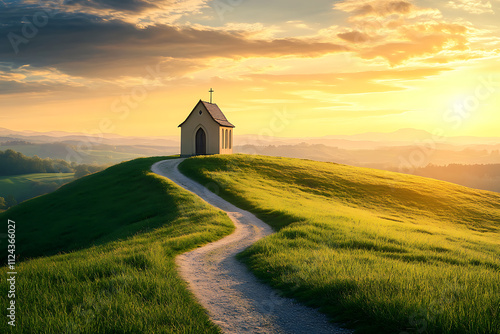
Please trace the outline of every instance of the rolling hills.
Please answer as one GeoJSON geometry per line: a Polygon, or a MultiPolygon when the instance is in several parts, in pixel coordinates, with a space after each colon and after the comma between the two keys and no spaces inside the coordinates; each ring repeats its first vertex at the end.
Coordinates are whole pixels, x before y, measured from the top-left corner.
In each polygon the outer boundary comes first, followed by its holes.
{"type": "MultiPolygon", "coordinates": [[[[253,212],[275,229],[276,233],[258,242],[241,254],[240,258],[260,278],[283,293],[321,310],[336,320],[346,322],[363,333],[498,333],[500,329],[500,195],[425,178],[377,170],[304,160],[244,155],[197,157],[185,160],[181,165],[182,172],[204,184],[212,182],[211,190],[242,208],[253,212]]],[[[139,159],[117,165],[67,184],[53,193],[30,200],[0,214],[0,220],[16,220],[17,289],[23,292],[18,295],[18,332],[117,333],[162,332],[218,333],[219,329],[209,320],[204,310],[196,303],[177,273],[174,261],[176,255],[232,233],[233,227],[227,216],[149,170],[152,164],[165,158],[139,159]]],[[[0,332],[10,332],[6,322],[1,322],[0,332]]],[[[5,292],[8,283],[3,279],[0,286],[5,292]]]]}
{"type": "MultiPolygon", "coordinates": [[[[205,311],[196,303],[177,273],[174,261],[176,255],[229,234],[234,228],[228,217],[162,177],[157,176],[149,171],[152,164],[166,158],[146,158],[123,163],[72,182],[50,194],[27,201],[0,214],[0,221],[14,220],[16,224],[17,281],[16,286],[17,324],[14,330],[4,320],[0,324],[0,333],[220,333],[219,329],[209,321],[205,311]]],[[[7,291],[7,282],[4,278],[0,283],[1,291],[7,291]]],[[[6,243],[2,242],[2,259],[5,264],[6,243]]],[[[1,298],[1,306],[5,310],[8,302],[7,298],[1,298]]],[[[2,275],[6,278],[7,267],[2,267],[2,275]]]]}
{"type": "Polygon", "coordinates": [[[17,202],[21,202],[27,199],[48,193],[53,191],[62,185],[73,180],[74,176],[74,173],[36,173],[32,174],[28,174],[12,176],[0,176],[0,197],[7,197],[8,195],[12,195],[16,198],[17,202]]]}
{"type": "Polygon", "coordinates": [[[21,153],[30,157],[37,156],[43,159],[61,159],[69,162],[104,165],[114,164],[148,155],[160,154],[161,150],[157,148],[141,147],[135,146],[125,147],[97,144],[90,144],[88,149],[85,142],[72,142],[36,143],[16,144],[11,146],[8,142],[0,144],[0,150],[6,150],[10,149],[21,153]],[[83,145],[83,149],[79,148],[83,145]]]}
{"type": "Polygon", "coordinates": [[[499,333],[500,326],[500,194],[472,189],[436,180],[384,171],[296,159],[241,155],[198,157],[186,160],[180,166],[182,172],[203,184],[215,182],[213,189],[221,196],[242,208],[254,212],[278,232],[258,242],[244,252],[241,257],[255,274],[288,296],[292,296],[309,305],[316,306],[338,320],[349,321],[362,333],[499,333]]]}

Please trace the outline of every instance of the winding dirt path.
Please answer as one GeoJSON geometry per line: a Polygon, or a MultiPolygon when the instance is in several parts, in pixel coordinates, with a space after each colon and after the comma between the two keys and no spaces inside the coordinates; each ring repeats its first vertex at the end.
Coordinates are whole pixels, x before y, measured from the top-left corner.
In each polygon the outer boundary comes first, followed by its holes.
{"type": "Polygon", "coordinates": [[[280,297],[269,287],[259,282],[235,256],[250,245],[273,232],[269,226],[249,212],[238,208],[210,191],[205,187],[181,174],[178,170],[178,165],[185,159],[173,159],[155,163],[150,169],[155,173],[166,177],[185,189],[197,195],[209,204],[226,212],[236,227],[235,232],[222,239],[176,257],[182,278],[189,283],[189,287],[203,307],[207,310],[212,321],[220,326],[225,333],[304,333],[311,334],[334,333],[352,333],[330,323],[325,316],[312,309],[296,303],[291,299],[280,297]]]}

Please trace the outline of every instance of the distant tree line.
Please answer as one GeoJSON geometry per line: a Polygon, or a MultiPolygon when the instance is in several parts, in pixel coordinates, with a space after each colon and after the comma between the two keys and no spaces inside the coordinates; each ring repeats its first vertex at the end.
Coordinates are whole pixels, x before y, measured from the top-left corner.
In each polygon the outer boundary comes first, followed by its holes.
{"type": "Polygon", "coordinates": [[[430,165],[420,168],[416,168],[413,174],[421,176],[428,177],[455,183],[474,188],[500,192],[500,164],[476,164],[472,165],[456,164],[451,164],[444,166],[430,165]]]}
{"type": "Polygon", "coordinates": [[[19,140],[11,140],[9,141],[5,141],[7,142],[0,143],[0,146],[8,146],[25,145],[35,145],[32,143],[27,141],[19,140]]]}
{"type": "Polygon", "coordinates": [[[13,195],[10,195],[6,198],[0,197],[0,212],[3,210],[5,210],[15,205],[17,205],[17,201],[13,195]]]}
{"type": "Polygon", "coordinates": [[[415,174],[436,175],[441,175],[443,176],[452,174],[457,175],[473,175],[479,177],[496,177],[500,176],[500,164],[475,164],[471,165],[457,164],[449,164],[445,166],[441,166],[430,164],[425,167],[415,169],[415,174]]]}
{"type": "MultiPolygon", "coordinates": [[[[74,178],[77,179],[96,172],[103,170],[106,166],[70,163],[64,160],[56,159],[42,159],[37,156],[31,157],[26,156],[21,153],[9,149],[5,151],[0,151],[0,177],[38,173],[74,173],[74,178]]],[[[30,194],[28,197],[18,198],[10,194],[0,194],[4,197],[0,197],[0,211],[5,210],[23,201],[36,196],[52,192],[59,188],[62,185],[55,182],[46,182],[30,181],[30,194]]]]}
{"type": "Polygon", "coordinates": [[[58,159],[42,159],[37,156],[31,157],[26,156],[21,153],[9,149],[5,151],[0,151],[0,176],[7,176],[27,174],[38,173],[75,173],[75,178],[79,178],[92,173],[97,172],[103,169],[103,166],[71,163],[71,164],[64,160],[58,159]]]}
{"type": "Polygon", "coordinates": [[[94,165],[82,164],[80,165],[76,165],[73,167],[75,175],[74,174],[75,179],[77,179],[93,173],[95,173],[104,169],[104,167],[99,165],[94,165]]]}
{"type": "Polygon", "coordinates": [[[70,164],[63,160],[42,159],[37,156],[32,157],[28,157],[18,152],[9,149],[5,151],[0,151],[0,176],[5,176],[26,174],[39,173],[70,173],[74,171],[70,164]]]}

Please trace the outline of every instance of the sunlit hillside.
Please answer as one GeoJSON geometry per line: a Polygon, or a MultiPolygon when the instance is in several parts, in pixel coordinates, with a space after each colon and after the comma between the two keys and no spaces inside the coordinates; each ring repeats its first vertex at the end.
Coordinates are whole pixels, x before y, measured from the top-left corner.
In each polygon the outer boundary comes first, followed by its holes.
{"type": "MultiPolygon", "coordinates": [[[[16,328],[9,326],[5,320],[0,323],[0,333],[220,333],[219,328],[210,321],[204,309],[198,305],[177,273],[174,259],[176,255],[218,239],[232,232],[233,225],[227,216],[167,180],[148,171],[152,164],[165,158],[148,158],[126,162],[72,182],[52,193],[24,202],[0,214],[0,221],[14,220],[16,224],[16,246],[17,264],[16,328]]],[[[7,252],[6,243],[2,243],[2,261],[4,265],[7,252]]],[[[8,291],[8,283],[4,278],[0,284],[1,291],[8,291]]],[[[1,298],[2,308],[7,309],[8,298],[1,298]]],[[[6,278],[8,269],[4,266],[2,272],[6,278]]]]}
{"type": "Polygon", "coordinates": [[[217,193],[239,206],[254,212],[276,229],[277,233],[257,243],[245,252],[242,258],[257,275],[285,293],[308,304],[321,307],[323,311],[370,333],[376,332],[453,333],[498,333],[500,329],[500,194],[475,190],[445,182],[402,174],[335,164],[294,159],[241,155],[190,158],[181,164],[181,171],[203,183],[214,181],[218,184],[217,193]]]}

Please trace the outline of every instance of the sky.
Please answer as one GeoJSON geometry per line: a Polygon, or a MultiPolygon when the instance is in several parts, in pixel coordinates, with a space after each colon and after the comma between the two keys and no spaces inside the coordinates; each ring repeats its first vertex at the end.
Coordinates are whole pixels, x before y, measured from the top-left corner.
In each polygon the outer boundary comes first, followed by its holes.
{"type": "Polygon", "coordinates": [[[236,127],[235,134],[257,134],[284,137],[314,137],[372,132],[390,132],[406,128],[416,128],[443,135],[499,136],[500,114],[500,0],[391,1],[273,0],[48,0],[16,1],[0,0],[0,127],[16,130],[112,133],[129,136],[168,136],[180,134],[178,127],[199,100],[209,100],[209,89],[214,88],[214,101],[236,127]]]}

